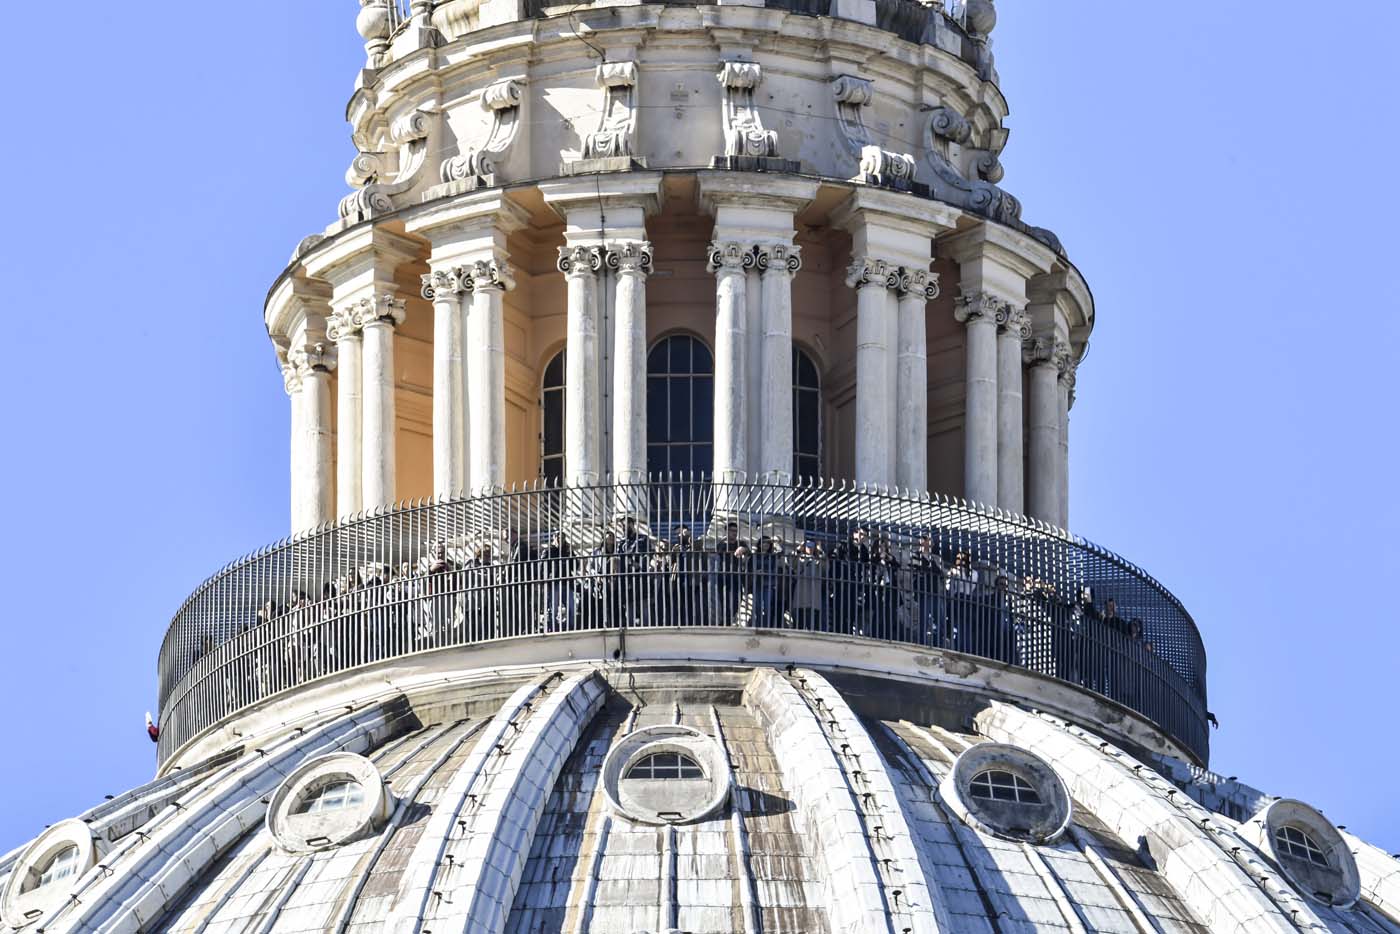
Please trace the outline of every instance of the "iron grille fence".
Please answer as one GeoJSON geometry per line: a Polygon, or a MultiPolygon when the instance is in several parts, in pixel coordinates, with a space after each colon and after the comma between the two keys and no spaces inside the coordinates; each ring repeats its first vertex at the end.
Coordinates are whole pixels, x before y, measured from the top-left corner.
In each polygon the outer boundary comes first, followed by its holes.
{"type": "Polygon", "coordinates": [[[668,478],[642,483],[530,488],[474,497],[409,503],[344,521],[277,543],[227,566],[202,584],[176,613],[158,658],[162,759],[205,728],[266,697],[359,666],[431,650],[555,632],[729,626],[835,633],[965,652],[1071,682],[1137,710],[1206,761],[1206,657],[1196,626],[1176,598],[1141,569],[1096,545],[1040,523],[946,498],[817,481],[788,485],[668,478]]]}

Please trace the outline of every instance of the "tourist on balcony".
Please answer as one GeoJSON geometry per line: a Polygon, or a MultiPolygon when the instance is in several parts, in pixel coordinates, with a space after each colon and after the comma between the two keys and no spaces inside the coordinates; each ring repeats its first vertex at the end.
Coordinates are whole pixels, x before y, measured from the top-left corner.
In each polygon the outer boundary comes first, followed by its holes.
{"type": "Polygon", "coordinates": [[[658,540],[653,545],[643,577],[647,598],[647,605],[642,611],[641,624],[653,626],[674,624],[675,586],[675,566],[666,541],[658,540]]]}
{"type": "Polygon", "coordinates": [[[575,606],[575,580],[572,550],[563,532],[556,532],[540,555],[540,577],[544,584],[544,608],[541,623],[542,631],[568,631],[575,628],[574,612],[575,606]]]}
{"type": "Polygon", "coordinates": [[[725,536],[716,542],[711,558],[710,567],[714,590],[714,623],[721,625],[733,624],[737,619],[743,595],[748,559],[747,545],[739,538],[737,523],[732,521],[726,525],[725,536]]]}
{"type": "Polygon", "coordinates": [[[469,626],[469,639],[475,642],[500,637],[501,627],[498,612],[498,603],[495,552],[490,540],[479,542],[474,549],[472,558],[468,563],[464,575],[466,583],[469,626]]]}
{"type": "Polygon", "coordinates": [[[622,565],[621,557],[617,551],[615,533],[610,529],[605,531],[601,542],[593,551],[588,563],[585,577],[590,599],[585,607],[584,628],[601,628],[617,625],[619,621],[619,581],[622,565]]]}
{"type": "Polygon", "coordinates": [[[902,638],[898,630],[900,565],[888,533],[882,533],[873,540],[867,567],[867,575],[870,597],[870,617],[872,634],[878,638],[889,639],[902,638]]]}
{"type": "Polygon", "coordinates": [[[862,604],[862,583],[865,569],[860,557],[862,553],[861,530],[857,529],[851,532],[848,540],[835,543],[829,554],[828,566],[827,595],[828,610],[826,615],[829,631],[858,634],[862,632],[861,608],[862,604]]]}
{"type": "Polygon", "coordinates": [[[826,630],[826,625],[823,618],[826,605],[825,557],[820,545],[808,537],[799,548],[793,568],[792,612],[794,624],[797,628],[809,631],[826,630]]]}
{"type": "Polygon", "coordinates": [[[1012,596],[1009,580],[1006,575],[998,573],[990,593],[986,595],[983,615],[983,643],[975,654],[1009,664],[1016,664],[1015,628],[1013,619],[1012,596]]]}
{"type": "Polygon", "coordinates": [[[695,546],[691,530],[683,524],[676,532],[670,551],[670,558],[674,571],[676,596],[674,610],[679,625],[695,625],[702,622],[699,615],[703,602],[701,597],[704,580],[703,555],[695,546]]]}
{"type": "Polygon", "coordinates": [[[978,622],[980,579],[979,571],[972,566],[971,556],[966,550],[960,550],[955,556],[954,563],[947,573],[947,588],[950,637],[949,642],[955,651],[971,653],[975,642],[974,631],[978,622]]]}
{"type": "Polygon", "coordinates": [[[648,595],[646,577],[651,549],[651,538],[640,531],[635,516],[628,515],[619,519],[620,530],[616,538],[616,544],[622,576],[618,582],[619,600],[619,611],[628,624],[635,623],[648,595]]]}
{"type": "Polygon", "coordinates": [[[750,592],[753,598],[752,625],[759,628],[775,628],[781,624],[787,606],[789,581],[786,573],[787,567],[781,544],[768,535],[761,535],[750,563],[750,592]]]}
{"type": "Polygon", "coordinates": [[[917,641],[925,645],[943,645],[947,623],[944,595],[947,568],[942,556],[934,547],[930,536],[925,534],[920,536],[909,562],[911,588],[916,612],[917,641]]]}
{"type": "Polygon", "coordinates": [[[532,585],[532,572],[535,566],[533,548],[522,538],[514,527],[508,527],[505,531],[505,544],[496,574],[496,585],[498,590],[504,631],[510,635],[522,634],[530,630],[529,624],[537,614],[531,612],[529,605],[535,594],[532,585]]]}

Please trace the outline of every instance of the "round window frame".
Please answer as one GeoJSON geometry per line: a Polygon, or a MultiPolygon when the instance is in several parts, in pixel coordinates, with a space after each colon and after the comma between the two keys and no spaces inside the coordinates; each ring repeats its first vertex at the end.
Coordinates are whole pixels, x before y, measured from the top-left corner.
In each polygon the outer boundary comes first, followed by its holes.
{"type": "Polygon", "coordinates": [[[602,784],[607,801],[614,812],[632,822],[656,826],[691,824],[705,819],[723,806],[730,796],[732,779],[727,753],[714,738],[694,728],[680,725],[655,725],[636,730],[619,740],[605,757],[602,768],[602,784]],[[695,796],[696,804],[678,811],[661,811],[645,809],[628,795],[623,784],[628,782],[678,784],[697,789],[704,788],[705,794],[695,796]],[[623,777],[644,757],[658,753],[678,753],[692,759],[700,768],[704,777],[699,779],[628,779],[623,777]]]}
{"type": "Polygon", "coordinates": [[[17,929],[30,925],[65,903],[82,877],[97,864],[100,854],[97,840],[86,823],[77,819],[68,819],[55,824],[31,842],[17,858],[0,895],[0,920],[10,927],[17,929]],[[25,885],[31,878],[36,880],[57,855],[69,847],[75,847],[78,852],[73,873],[56,883],[41,887],[36,886],[26,889],[25,885]]]}
{"type": "Polygon", "coordinates": [[[1297,799],[1282,798],[1272,801],[1242,827],[1245,836],[1271,860],[1292,887],[1305,898],[1315,903],[1345,910],[1354,906],[1360,897],[1360,877],[1353,853],[1339,830],[1320,811],[1297,799]],[[1328,864],[1325,868],[1279,851],[1276,837],[1284,827],[1291,827],[1307,835],[1321,849],[1328,864]],[[1321,896],[1315,878],[1309,879],[1303,874],[1309,872],[1327,871],[1335,877],[1335,884],[1325,898],[1321,896]]]}
{"type": "Polygon", "coordinates": [[[265,820],[268,831],[283,850],[295,854],[307,854],[335,848],[355,841],[381,828],[392,812],[395,801],[376,765],[364,756],[341,752],[309,759],[292,771],[278,787],[269,801],[265,820]],[[362,800],[357,804],[329,811],[310,812],[301,807],[307,799],[336,781],[353,781],[362,789],[362,800]],[[313,834],[306,831],[307,824],[317,824],[319,832],[313,834]]]}
{"type": "Polygon", "coordinates": [[[964,823],[992,836],[1021,843],[1040,845],[1051,843],[1064,834],[1073,817],[1073,802],[1066,785],[1051,765],[1039,756],[1021,747],[998,743],[978,743],[963,751],[940,783],[939,792],[944,802],[964,823]],[[1042,801],[1039,805],[1016,801],[998,801],[972,796],[971,780],[988,771],[1004,771],[1020,779],[1032,788],[1042,801]],[[1014,826],[1000,818],[996,811],[1010,808],[1045,809],[1046,813],[1024,827],[1014,826]]]}

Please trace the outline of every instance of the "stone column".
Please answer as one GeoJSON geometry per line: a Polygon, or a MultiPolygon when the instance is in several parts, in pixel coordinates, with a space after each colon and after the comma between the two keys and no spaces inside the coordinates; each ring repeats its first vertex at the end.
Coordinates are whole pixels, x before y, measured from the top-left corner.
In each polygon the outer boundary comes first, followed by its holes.
{"type": "Polygon", "coordinates": [[[601,248],[585,246],[565,247],[559,249],[558,269],[565,274],[567,282],[567,312],[565,458],[566,481],[567,485],[586,485],[600,481],[601,456],[598,438],[602,423],[599,374],[600,326],[597,299],[598,274],[602,267],[603,259],[601,248]]]}
{"type": "Polygon", "coordinates": [[[302,393],[302,379],[300,369],[291,352],[283,353],[279,347],[280,366],[284,381],[284,388],[290,400],[289,466],[289,496],[291,527],[293,533],[302,531],[303,506],[306,495],[306,479],[303,467],[305,457],[305,412],[302,393]]]}
{"type": "Polygon", "coordinates": [[[898,303],[896,421],[894,434],[897,441],[895,486],[922,494],[928,491],[927,337],[926,318],[927,304],[940,294],[939,276],[924,269],[901,269],[898,303]]]}
{"type": "Polygon", "coordinates": [[[716,277],[714,442],[714,478],[721,483],[744,482],[747,478],[747,467],[749,459],[746,390],[746,271],[757,262],[751,245],[733,241],[711,243],[708,268],[716,277]]]}
{"type": "Polygon", "coordinates": [[[362,321],[364,347],[363,362],[363,438],[362,509],[372,509],[392,505],[396,499],[396,420],[395,399],[394,330],[404,319],[404,301],[386,292],[361,301],[359,313],[362,321]]]}
{"type": "Polygon", "coordinates": [[[329,322],[327,335],[336,345],[339,364],[337,399],[336,514],[342,517],[360,512],[364,507],[362,476],[363,400],[363,348],[362,325],[357,312],[358,301],[335,310],[329,322]]]}
{"type": "MultiPolygon", "coordinates": [[[[635,484],[645,482],[647,474],[647,364],[646,279],[652,267],[652,251],[649,243],[628,242],[617,245],[608,251],[605,262],[616,274],[614,333],[612,418],[613,432],[612,475],[618,483],[635,484]]],[[[634,515],[644,500],[632,497],[618,504],[634,515]]]]}
{"type": "Polygon", "coordinates": [[[1036,339],[1025,342],[1024,359],[1029,371],[1027,418],[1028,426],[1028,453],[1026,469],[1026,511],[1028,515],[1057,526],[1060,518],[1060,481],[1058,475],[1060,463],[1059,373],[1058,354],[1067,352],[1067,347],[1048,339],[1036,339]]]}
{"type": "Polygon", "coordinates": [[[793,420],[793,368],[792,281],[801,267],[800,247],[776,244],[760,246],[754,258],[761,275],[762,362],[761,367],[761,385],[749,389],[758,392],[760,399],[760,449],[758,453],[757,472],[763,481],[781,486],[790,484],[793,476],[794,425],[793,420]]]}
{"type": "Polygon", "coordinates": [[[435,496],[442,497],[458,495],[471,490],[468,461],[470,408],[468,403],[466,341],[466,304],[472,286],[469,272],[460,266],[436,269],[422,278],[422,295],[434,306],[433,359],[433,480],[435,496]]]}
{"type": "Polygon", "coordinates": [[[889,337],[891,330],[889,320],[894,313],[891,290],[899,285],[899,269],[882,260],[858,256],[853,259],[847,275],[847,285],[857,290],[855,481],[889,487],[894,481],[894,468],[889,455],[894,433],[894,400],[890,399],[889,375],[895,363],[889,337]]]}
{"type": "Polygon", "coordinates": [[[997,386],[998,356],[996,342],[997,316],[1005,303],[985,292],[964,292],[958,297],[955,313],[957,320],[965,325],[966,361],[964,490],[966,499],[991,507],[997,506],[998,486],[998,409],[997,386]]]}
{"type": "Polygon", "coordinates": [[[300,467],[306,482],[301,501],[301,524],[296,528],[315,528],[334,519],[334,503],[332,481],[332,412],[330,386],[330,372],[334,363],[328,347],[318,342],[304,354],[301,366],[301,397],[303,442],[304,446],[300,467]]]}
{"type": "Polygon", "coordinates": [[[468,320],[468,339],[474,357],[468,368],[469,387],[467,394],[473,408],[470,420],[470,479],[475,492],[504,490],[506,461],[504,292],[514,287],[513,273],[504,257],[472,262],[467,268],[472,282],[471,308],[468,320]]]}
{"type": "Polygon", "coordinates": [[[1058,396],[1058,441],[1059,445],[1057,478],[1059,485],[1057,500],[1058,506],[1058,526],[1068,529],[1070,520],[1069,503],[1069,414],[1074,402],[1077,370],[1077,363],[1070,348],[1066,348],[1062,355],[1057,355],[1059,365],[1058,396]]]}
{"type": "Polygon", "coordinates": [[[1006,303],[997,312],[997,419],[999,439],[997,461],[997,505],[1004,510],[1019,514],[1025,512],[1024,474],[1022,358],[1024,341],[1031,335],[1030,319],[1022,308],[1006,303]]]}

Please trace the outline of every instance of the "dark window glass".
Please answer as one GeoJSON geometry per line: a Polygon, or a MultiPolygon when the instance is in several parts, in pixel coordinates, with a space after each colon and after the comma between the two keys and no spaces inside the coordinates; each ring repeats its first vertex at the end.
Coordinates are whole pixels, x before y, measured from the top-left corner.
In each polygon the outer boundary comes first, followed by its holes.
{"type": "Polygon", "coordinates": [[[1002,770],[986,770],[974,776],[970,783],[970,793],[972,797],[987,800],[1016,802],[1027,804],[1042,804],[1041,798],[1032,785],[1013,773],[1002,770]]]}
{"type": "Polygon", "coordinates": [[[713,419],[713,373],[712,356],[703,343],[690,335],[675,335],[663,339],[652,348],[648,356],[648,470],[653,474],[672,472],[709,472],[712,465],[713,419]]]}
{"type": "Polygon", "coordinates": [[[560,351],[545,366],[541,389],[540,402],[542,430],[540,435],[541,453],[540,477],[552,485],[562,484],[565,471],[565,434],[564,425],[566,400],[565,377],[566,365],[565,351],[560,351]]]}
{"type": "Polygon", "coordinates": [[[810,479],[820,476],[822,448],[821,428],[822,398],[819,373],[814,360],[798,347],[793,346],[793,401],[794,453],[793,472],[795,477],[810,479]]]}
{"type": "Polygon", "coordinates": [[[704,775],[703,771],[693,759],[680,753],[655,753],[645,756],[636,762],[627,772],[626,779],[668,780],[681,779],[703,779],[704,775]]]}

